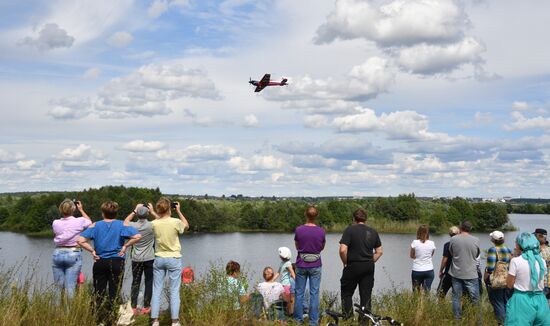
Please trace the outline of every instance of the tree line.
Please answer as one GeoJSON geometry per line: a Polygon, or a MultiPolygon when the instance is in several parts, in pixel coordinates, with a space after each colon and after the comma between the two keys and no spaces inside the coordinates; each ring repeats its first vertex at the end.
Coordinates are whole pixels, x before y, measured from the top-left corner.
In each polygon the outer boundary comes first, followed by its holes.
{"type": "MultiPolygon", "coordinates": [[[[415,222],[429,224],[432,231],[441,231],[466,219],[471,221],[474,226],[474,231],[487,231],[501,228],[508,223],[507,206],[503,204],[491,203],[472,203],[459,197],[449,200],[420,200],[413,194],[403,194],[396,197],[387,197],[352,199],[323,198],[291,199],[268,198],[251,200],[227,199],[195,199],[174,195],[168,196],[173,200],[178,200],[181,204],[181,209],[190,223],[191,231],[198,232],[267,231],[291,231],[303,222],[303,211],[309,205],[315,205],[320,211],[319,224],[330,230],[339,225],[351,224],[353,211],[359,208],[367,209],[369,220],[388,220],[396,222],[415,222]]],[[[0,229],[19,232],[36,233],[50,230],[52,221],[60,217],[57,206],[65,198],[76,199],[82,202],[87,213],[95,220],[101,219],[100,204],[106,200],[115,200],[120,206],[118,218],[122,219],[133,210],[137,203],[155,202],[163,195],[158,188],[153,189],[118,186],[106,186],[98,189],[89,189],[77,192],[12,195],[0,195],[0,229]]]]}

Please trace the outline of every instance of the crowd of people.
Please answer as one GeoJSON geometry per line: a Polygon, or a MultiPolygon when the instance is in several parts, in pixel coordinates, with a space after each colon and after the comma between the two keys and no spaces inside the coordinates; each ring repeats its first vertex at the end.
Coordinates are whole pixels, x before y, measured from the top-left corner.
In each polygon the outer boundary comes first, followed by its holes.
{"type": "MultiPolygon", "coordinates": [[[[115,304],[120,296],[127,251],[132,265],[131,304],[134,314],[150,314],[153,326],[158,326],[162,294],[167,282],[171,321],[173,326],[179,326],[180,288],[182,280],[191,282],[194,278],[193,270],[183,270],[179,235],[190,227],[180,208],[180,204],[162,196],[155,204],[139,204],[123,221],[118,219],[118,204],[109,200],[101,205],[102,220],[93,223],[79,201],[65,200],[58,206],[63,217],[53,222],[55,248],[52,259],[55,284],[70,298],[74,295],[82,264],[82,248],[93,256],[93,290],[98,323],[110,323],[116,316],[115,304]],[[145,286],[142,306],[138,310],[138,297],[142,276],[145,286]],[[176,212],[178,218],[172,218],[172,209],[176,212]],[[74,217],[77,209],[82,217],[74,217]]],[[[504,233],[493,231],[490,235],[493,246],[487,249],[485,272],[480,271],[482,252],[479,245],[479,239],[471,235],[472,223],[465,221],[458,227],[454,226],[449,229],[450,239],[443,247],[437,295],[443,299],[452,288],[452,310],[456,319],[461,320],[464,300],[468,301],[481,312],[480,298],[484,283],[498,323],[508,325],[550,325],[550,252],[545,229],[537,229],[532,233],[523,232],[517,236],[513,250],[504,245],[504,233]]],[[[287,315],[302,324],[306,315],[309,325],[320,325],[320,290],[323,265],[321,255],[326,243],[326,231],[316,223],[320,212],[313,206],[304,210],[305,223],[296,228],[294,238],[297,255],[292,264],[292,249],[285,247],[278,248],[280,263],[277,269],[268,266],[263,269],[263,281],[255,286],[253,293],[249,294],[241,277],[240,263],[231,260],[226,267],[226,288],[236,295],[232,309],[239,310],[244,302],[258,303],[270,319],[285,319],[287,315]]],[[[345,318],[353,317],[353,296],[358,286],[360,305],[370,310],[376,262],[384,255],[381,240],[376,230],[366,225],[367,211],[358,208],[353,214],[353,224],[346,228],[339,242],[339,254],[343,267],[340,283],[342,310],[345,318]]],[[[437,245],[429,238],[429,227],[421,224],[408,254],[412,260],[411,282],[413,291],[429,294],[435,277],[433,259],[437,245]]]]}

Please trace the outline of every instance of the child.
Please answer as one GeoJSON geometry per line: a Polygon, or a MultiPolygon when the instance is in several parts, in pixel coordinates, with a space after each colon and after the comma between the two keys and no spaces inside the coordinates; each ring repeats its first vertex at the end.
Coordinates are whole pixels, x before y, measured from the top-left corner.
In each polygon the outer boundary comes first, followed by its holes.
{"type": "Polygon", "coordinates": [[[285,247],[281,247],[277,250],[281,259],[281,264],[280,264],[278,273],[275,275],[274,279],[280,278],[280,283],[282,284],[285,291],[284,294],[290,298],[288,306],[288,313],[292,316],[294,305],[294,291],[291,291],[292,286],[291,285],[295,279],[295,273],[290,260],[292,256],[290,248],[285,247]]]}

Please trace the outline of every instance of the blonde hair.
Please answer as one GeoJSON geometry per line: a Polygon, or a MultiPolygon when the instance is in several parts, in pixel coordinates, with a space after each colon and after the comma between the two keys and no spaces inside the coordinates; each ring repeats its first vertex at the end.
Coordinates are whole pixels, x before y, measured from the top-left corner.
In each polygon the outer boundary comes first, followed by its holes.
{"type": "Polygon", "coordinates": [[[427,240],[429,239],[429,229],[427,225],[423,224],[421,225],[420,225],[417,231],[417,239],[421,241],[423,243],[427,240]]]}
{"type": "Polygon", "coordinates": [[[59,206],[59,210],[62,215],[65,216],[69,216],[73,215],[76,209],[76,205],[75,204],[72,200],[68,199],[64,199],[59,206]]]}
{"type": "Polygon", "coordinates": [[[157,212],[160,214],[164,214],[170,211],[171,203],[171,201],[166,197],[162,197],[157,201],[156,206],[157,212]]]}
{"type": "Polygon", "coordinates": [[[451,237],[460,233],[460,229],[456,226],[451,226],[448,233],[451,237]]]}
{"type": "Polygon", "coordinates": [[[104,202],[101,206],[101,210],[105,218],[110,219],[115,219],[117,216],[118,209],[119,207],[118,203],[117,203],[113,201],[106,201],[108,202],[104,202]]]}

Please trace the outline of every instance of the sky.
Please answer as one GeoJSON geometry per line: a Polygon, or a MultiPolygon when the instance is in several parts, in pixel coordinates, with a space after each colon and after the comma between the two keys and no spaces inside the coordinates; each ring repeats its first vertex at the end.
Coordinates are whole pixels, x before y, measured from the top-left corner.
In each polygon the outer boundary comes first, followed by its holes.
{"type": "Polygon", "coordinates": [[[550,198],[550,38],[550,1],[474,0],[254,0],[180,0],[0,1],[0,192],[39,191],[69,191],[108,185],[159,187],[164,193],[265,196],[388,196],[414,192],[417,196],[514,197],[550,198]],[[274,80],[288,78],[289,86],[271,87],[255,94],[248,78],[259,79],[268,72],[274,80]]]}

